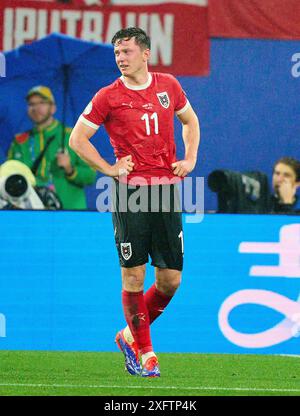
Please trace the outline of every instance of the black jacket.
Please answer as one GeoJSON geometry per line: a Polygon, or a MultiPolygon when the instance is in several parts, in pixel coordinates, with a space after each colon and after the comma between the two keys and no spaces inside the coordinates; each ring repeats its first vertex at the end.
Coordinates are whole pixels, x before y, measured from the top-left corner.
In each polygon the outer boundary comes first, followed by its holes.
{"type": "Polygon", "coordinates": [[[208,186],[212,191],[217,193],[218,201],[218,213],[243,213],[247,214],[251,213],[262,214],[270,213],[287,214],[293,214],[298,212],[295,208],[296,202],[293,204],[281,204],[276,196],[271,194],[269,188],[267,175],[258,171],[254,171],[242,173],[228,170],[215,170],[208,176],[208,186]]]}
{"type": "Polygon", "coordinates": [[[299,210],[296,209],[297,201],[297,196],[294,203],[290,204],[281,203],[276,195],[275,196],[274,194],[270,196],[270,213],[281,214],[300,214],[299,210]]]}

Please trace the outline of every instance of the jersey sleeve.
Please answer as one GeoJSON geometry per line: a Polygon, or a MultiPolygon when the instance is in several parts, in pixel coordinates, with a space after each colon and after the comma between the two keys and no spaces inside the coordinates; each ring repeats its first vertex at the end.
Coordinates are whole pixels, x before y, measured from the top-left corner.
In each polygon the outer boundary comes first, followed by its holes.
{"type": "Polygon", "coordinates": [[[109,107],[106,94],[104,89],[99,90],[86,107],[81,115],[80,114],[79,120],[88,126],[94,128],[96,131],[100,126],[100,125],[104,123],[108,116],[109,111],[109,107]]]}
{"type": "Polygon", "coordinates": [[[174,77],[173,78],[174,91],[174,95],[175,103],[174,101],[175,106],[174,107],[176,115],[179,115],[183,113],[187,110],[190,105],[185,93],[180,84],[178,80],[174,77]]]}

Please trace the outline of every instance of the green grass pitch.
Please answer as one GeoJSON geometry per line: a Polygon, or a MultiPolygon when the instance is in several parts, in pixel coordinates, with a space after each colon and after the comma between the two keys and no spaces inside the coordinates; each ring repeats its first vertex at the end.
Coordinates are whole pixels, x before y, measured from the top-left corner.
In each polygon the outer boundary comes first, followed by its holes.
{"type": "Polygon", "coordinates": [[[158,354],[161,371],[161,378],[148,379],[129,375],[124,369],[123,355],[118,352],[57,352],[35,351],[0,351],[0,396],[181,396],[300,396],[300,357],[261,355],[215,354],[180,354],[162,353],[158,354]]]}

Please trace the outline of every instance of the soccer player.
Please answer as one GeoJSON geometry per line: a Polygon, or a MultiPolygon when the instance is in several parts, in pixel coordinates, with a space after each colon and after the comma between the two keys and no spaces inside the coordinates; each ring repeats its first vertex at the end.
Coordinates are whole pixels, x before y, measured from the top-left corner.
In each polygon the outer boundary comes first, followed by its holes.
{"type": "Polygon", "coordinates": [[[116,243],[119,255],[122,278],[122,302],[124,313],[128,326],[117,333],[116,340],[118,346],[125,356],[125,366],[130,374],[145,377],[160,377],[159,363],[153,349],[150,333],[150,324],[161,314],[172,298],[180,284],[183,262],[183,250],[181,213],[174,210],[174,196],[171,201],[169,212],[164,211],[161,203],[158,211],[134,212],[129,209],[125,212],[119,208],[121,193],[126,188],[128,201],[133,192],[131,184],[150,193],[155,187],[161,195],[166,187],[173,192],[174,182],[179,181],[194,169],[196,163],[200,134],[198,119],[178,81],[170,74],[148,72],[148,62],[150,55],[150,38],[142,29],[131,27],[117,32],[111,41],[114,46],[115,60],[122,75],[115,82],[99,90],[77,121],[70,138],[70,147],[89,164],[104,174],[116,178],[116,209],[113,215],[116,243]],[[114,165],[107,164],[89,140],[102,123],[106,128],[117,159],[114,165]],[[174,137],[174,117],[175,113],[182,124],[182,135],[185,147],[185,156],[183,160],[176,160],[176,151],[174,137]],[[155,282],[144,295],[145,269],[149,254],[155,269],[155,282]]]}

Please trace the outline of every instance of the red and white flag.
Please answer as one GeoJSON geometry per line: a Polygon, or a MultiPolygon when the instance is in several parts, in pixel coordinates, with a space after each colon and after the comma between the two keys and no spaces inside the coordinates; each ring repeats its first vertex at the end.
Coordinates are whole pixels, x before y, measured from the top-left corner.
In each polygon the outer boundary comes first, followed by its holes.
{"type": "Polygon", "coordinates": [[[53,32],[62,33],[90,41],[110,43],[114,33],[123,27],[138,26],[144,29],[150,35],[152,46],[150,68],[153,71],[171,72],[175,75],[208,75],[209,69],[209,45],[207,0],[60,0],[2,0],[0,6],[0,50],[7,51],[41,38],[53,32]]]}

